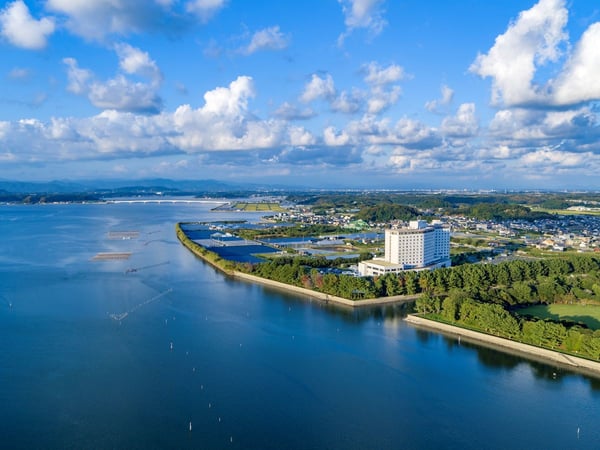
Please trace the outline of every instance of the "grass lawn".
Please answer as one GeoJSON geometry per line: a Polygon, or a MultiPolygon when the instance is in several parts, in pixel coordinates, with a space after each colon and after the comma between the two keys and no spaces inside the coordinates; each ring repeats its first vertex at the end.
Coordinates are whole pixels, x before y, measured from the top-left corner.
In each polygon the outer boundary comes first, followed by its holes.
{"type": "Polygon", "coordinates": [[[526,314],[543,319],[566,320],[585,324],[591,329],[595,330],[600,329],[600,306],[589,305],[569,304],[553,304],[549,305],[537,305],[517,310],[519,314],[526,314]]]}

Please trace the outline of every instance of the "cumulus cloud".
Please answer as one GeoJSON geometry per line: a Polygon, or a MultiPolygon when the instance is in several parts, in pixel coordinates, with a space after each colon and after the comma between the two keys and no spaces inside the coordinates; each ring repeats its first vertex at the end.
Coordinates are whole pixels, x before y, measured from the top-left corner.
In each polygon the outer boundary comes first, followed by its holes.
{"type": "Polygon", "coordinates": [[[561,45],[568,38],[564,29],[568,18],[568,12],[564,0],[541,0],[529,10],[521,12],[517,20],[510,24],[506,32],[496,38],[494,45],[487,54],[479,54],[469,70],[479,76],[492,78],[492,104],[497,105],[503,104],[508,106],[523,105],[540,102],[546,94],[542,88],[533,83],[536,68],[548,62],[556,62],[561,54],[561,45]]]}
{"type": "Polygon", "coordinates": [[[454,95],[454,91],[446,85],[442,85],[441,90],[441,98],[434,100],[426,102],[425,107],[428,111],[436,113],[438,112],[439,108],[449,105],[452,101],[454,95]]]}
{"type": "Polygon", "coordinates": [[[206,22],[225,6],[226,0],[191,0],[186,2],[173,0],[46,0],[46,8],[64,19],[65,25],[70,32],[88,39],[97,40],[103,40],[109,35],[125,35],[150,31],[161,31],[170,35],[180,33],[195,22],[206,22]]]}
{"type": "Polygon", "coordinates": [[[362,71],[365,72],[365,76],[364,81],[368,84],[376,86],[381,86],[391,84],[400,81],[406,77],[404,70],[401,66],[394,64],[384,67],[375,62],[370,62],[370,63],[362,67],[362,71]]]}
{"type": "Polygon", "coordinates": [[[340,112],[348,114],[352,114],[358,112],[361,108],[364,102],[364,96],[362,92],[357,89],[353,89],[351,92],[343,91],[336,97],[332,99],[330,104],[332,110],[336,112],[340,112]]]}
{"type": "Polygon", "coordinates": [[[475,103],[465,103],[460,105],[456,115],[447,117],[442,121],[441,132],[448,137],[459,137],[463,138],[472,136],[476,134],[479,128],[478,120],[475,114],[475,103]]]}
{"type": "Polygon", "coordinates": [[[362,28],[368,30],[372,36],[379,35],[387,23],[383,17],[383,13],[382,6],[385,0],[338,0],[342,7],[342,11],[345,18],[346,31],[338,37],[338,45],[343,45],[345,39],[356,29],[362,28]]]}
{"type": "Polygon", "coordinates": [[[126,44],[120,44],[114,47],[119,57],[119,64],[123,73],[119,73],[115,77],[104,82],[98,81],[90,70],[80,68],[75,58],[66,58],[62,60],[67,67],[68,82],[67,90],[78,95],[86,95],[92,104],[99,108],[153,114],[158,113],[162,108],[162,100],[158,94],[158,90],[162,81],[162,76],[158,67],[147,53],[126,44]],[[134,81],[129,79],[124,75],[136,75],[148,78],[150,82],[134,81]]]}
{"type": "Polygon", "coordinates": [[[330,146],[345,146],[351,144],[351,137],[345,132],[338,132],[334,127],[330,126],[323,131],[323,138],[325,145],[330,146]]]}
{"type": "Polygon", "coordinates": [[[156,114],[162,109],[162,101],[153,86],[139,82],[133,82],[127,79],[122,75],[118,75],[104,83],[98,82],[94,82],[89,85],[88,97],[93,105],[101,109],[112,109],[122,111],[156,114]]]}
{"type": "Polygon", "coordinates": [[[79,68],[77,61],[73,58],[68,57],[63,59],[63,62],[68,68],[67,74],[68,80],[67,90],[78,95],[86,93],[88,90],[88,83],[93,77],[93,73],[86,69],[79,68]]]}
{"type": "Polygon", "coordinates": [[[397,103],[401,95],[401,88],[398,86],[393,86],[387,89],[381,86],[376,86],[371,89],[370,96],[367,103],[367,112],[371,114],[377,114],[387,109],[391,106],[397,103]]]}
{"type": "Polygon", "coordinates": [[[307,103],[319,99],[324,99],[329,100],[334,98],[336,94],[334,83],[332,76],[328,74],[323,78],[316,74],[313,74],[310,81],[306,84],[303,92],[300,97],[300,101],[307,103]]]}
{"type": "Polygon", "coordinates": [[[394,84],[406,78],[406,74],[401,66],[394,64],[384,67],[375,62],[371,62],[360,69],[365,73],[364,81],[370,86],[370,93],[367,102],[367,112],[371,114],[377,114],[387,109],[398,101],[402,92],[400,86],[394,84]]]}
{"type": "Polygon", "coordinates": [[[55,26],[54,19],[46,17],[37,20],[32,17],[26,4],[22,0],[18,0],[8,4],[5,8],[0,11],[0,32],[2,36],[14,45],[25,49],[38,50],[46,47],[48,38],[55,30],[55,26]]]}
{"type": "Polygon", "coordinates": [[[151,59],[148,53],[127,44],[122,43],[115,46],[116,51],[119,57],[119,65],[124,72],[128,74],[134,74],[147,77],[155,83],[160,83],[162,80],[162,75],[155,61],[151,59]]]}
{"type": "Polygon", "coordinates": [[[258,120],[248,112],[248,101],[255,96],[255,90],[252,78],[245,76],[240,76],[226,87],[218,87],[204,94],[205,103],[202,107],[195,109],[188,105],[179,106],[172,116],[175,135],[169,138],[172,143],[183,150],[192,152],[202,150],[237,150],[268,149],[283,145],[308,145],[314,141],[309,132],[300,127],[291,127],[285,121],[272,119],[258,120]]]}
{"type": "Polygon", "coordinates": [[[560,75],[554,84],[554,102],[559,105],[570,105],[592,100],[600,99],[600,22],[593,24],[585,31],[577,45],[571,57],[567,62],[564,70],[560,75]]]}
{"type": "Polygon", "coordinates": [[[315,111],[310,108],[305,108],[301,109],[294,105],[288,102],[284,102],[275,112],[275,116],[281,119],[290,120],[306,120],[311,118],[316,115],[315,111]]]}
{"type": "Polygon", "coordinates": [[[388,119],[379,119],[375,116],[367,114],[358,120],[350,121],[342,132],[337,132],[332,128],[326,128],[326,138],[331,142],[339,142],[343,139],[344,144],[364,146],[392,146],[401,145],[407,148],[420,149],[426,149],[439,146],[443,143],[439,131],[419,121],[405,117],[401,118],[394,123],[388,119]]]}
{"type": "MultiPolygon", "coordinates": [[[[184,104],[174,111],[148,116],[122,110],[108,109],[94,116],[86,118],[54,118],[47,122],[31,119],[14,122],[0,122],[0,135],[2,152],[16,162],[27,162],[34,158],[44,162],[71,160],[97,160],[123,158],[134,156],[175,155],[184,153],[199,154],[218,151],[241,152],[257,151],[276,152],[276,149],[314,146],[318,140],[311,132],[300,126],[292,126],[285,121],[272,119],[260,120],[248,111],[248,102],[255,94],[252,78],[241,75],[227,86],[217,87],[205,93],[203,105],[197,108],[184,104]]],[[[92,83],[90,88],[92,96],[95,88],[92,83]]],[[[119,103],[114,98],[111,103],[119,103]]]]}
{"type": "Polygon", "coordinates": [[[275,26],[267,28],[258,31],[253,34],[249,44],[246,47],[242,48],[242,53],[249,55],[261,50],[280,50],[286,48],[288,44],[288,38],[280,30],[280,26],[275,26]]]}
{"type": "Polygon", "coordinates": [[[196,15],[201,21],[206,22],[219,12],[226,4],[226,0],[191,0],[186,5],[186,10],[196,15]]]}

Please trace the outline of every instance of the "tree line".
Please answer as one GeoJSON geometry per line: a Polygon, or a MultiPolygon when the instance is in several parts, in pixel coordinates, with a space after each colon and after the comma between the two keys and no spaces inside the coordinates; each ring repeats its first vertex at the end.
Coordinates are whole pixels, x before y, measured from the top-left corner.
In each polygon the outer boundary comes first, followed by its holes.
{"type": "Polygon", "coordinates": [[[416,310],[438,320],[495,335],[534,345],[567,352],[596,360],[600,359],[600,330],[591,330],[581,324],[563,321],[544,320],[518,315],[518,306],[540,303],[574,303],[584,300],[600,303],[600,260],[596,257],[572,257],[527,262],[515,261],[494,266],[488,265],[468,265],[457,267],[451,282],[449,277],[446,291],[441,291],[444,275],[435,271],[426,276],[430,283],[420,281],[424,293],[415,303],[416,310]]]}

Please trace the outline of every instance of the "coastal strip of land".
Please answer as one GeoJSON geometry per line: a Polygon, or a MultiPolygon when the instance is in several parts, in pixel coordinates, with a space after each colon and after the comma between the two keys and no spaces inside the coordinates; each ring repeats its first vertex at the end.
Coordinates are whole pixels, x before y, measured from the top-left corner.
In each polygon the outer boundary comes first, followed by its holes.
{"type": "Polygon", "coordinates": [[[368,299],[352,300],[312,290],[275,281],[241,272],[235,271],[231,273],[233,277],[281,289],[299,294],[326,302],[330,302],[346,306],[354,307],[373,306],[389,304],[409,303],[415,301],[420,295],[403,295],[368,299]]]}
{"type": "Polygon", "coordinates": [[[536,360],[555,363],[559,366],[598,377],[600,374],[600,363],[586,359],[522,343],[451,325],[424,318],[414,314],[410,314],[405,319],[406,322],[421,327],[437,331],[454,336],[465,338],[481,344],[487,345],[495,349],[516,353],[536,360]]]}
{"type": "Polygon", "coordinates": [[[356,300],[352,300],[280,282],[237,271],[225,269],[218,263],[206,255],[203,251],[201,246],[188,238],[178,225],[177,228],[177,237],[183,245],[195,255],[225,274],[239,279],[264,285],[284,290],[322,301],[326,303],[333,303],[354,308],[356,307],[373,306],[392,304],[410,303],[415,301],[420,295],[403,295],[366,299],[356,300]]]}

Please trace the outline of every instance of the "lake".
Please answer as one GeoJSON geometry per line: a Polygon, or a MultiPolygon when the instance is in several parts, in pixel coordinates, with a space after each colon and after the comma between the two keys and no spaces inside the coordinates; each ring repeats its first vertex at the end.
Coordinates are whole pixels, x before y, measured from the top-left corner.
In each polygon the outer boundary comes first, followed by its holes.
{"type": "Polygon", "coordinates": [[[211,204],[148,204],[0,205],[0,430],[3,448],[173,448],[290,449],[593,449],[600,443],[600,380],[413,328],[402,321],[402,307],[381,307],[354,311],[309,300],[277,290],[227,278],[192,255],[176,239],[174,225],[179,221],[259,220],[257,213],[211,212],[211,204]],[[100,253],[120,257],[93,260],[100,253]]]}

